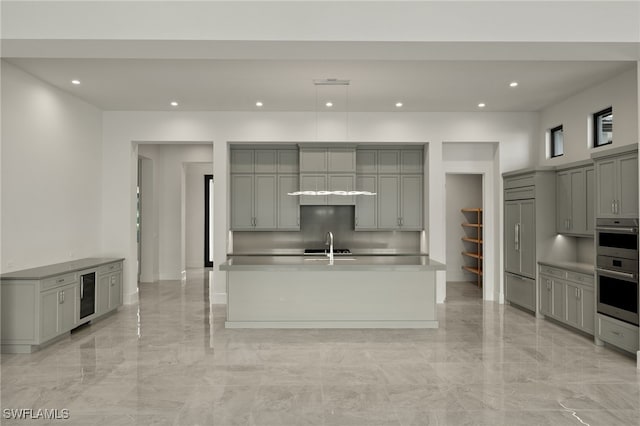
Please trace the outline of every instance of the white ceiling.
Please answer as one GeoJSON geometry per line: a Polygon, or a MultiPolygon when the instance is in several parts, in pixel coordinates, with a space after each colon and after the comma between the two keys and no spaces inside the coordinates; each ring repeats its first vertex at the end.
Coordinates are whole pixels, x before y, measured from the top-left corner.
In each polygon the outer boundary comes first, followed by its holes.
{"type": "Polygon", "coordinates": [[[333,60],[131,59],[90,59],[4,58],[8,61],[31,74],[104,110],[256,111],[256,100],[264,102],[263,111],[312,111],[325,109],[325,100],[334,101],[334,110],[364,111],[398,111],[394,104],[400,100],[404,105],[401,111],[445,112],[478,111],[478,102],[486,103],[485,111],[535,111],[564,99],[575,93],[634,67],[636,62],[614,61],[515,61],[333,60]],[[351,83],[347,90],[344,86],[314,86],[313,80],[327,78],[350,79],[351,83]],[[181,104],[176,109],[168,104],[174,99],[181,104]],[[83,84],[76,86],[71,84],[71,79],[79,79],[83,84]],[[511,81],[518,81],[519,87],[508,87],[511,81]]]}

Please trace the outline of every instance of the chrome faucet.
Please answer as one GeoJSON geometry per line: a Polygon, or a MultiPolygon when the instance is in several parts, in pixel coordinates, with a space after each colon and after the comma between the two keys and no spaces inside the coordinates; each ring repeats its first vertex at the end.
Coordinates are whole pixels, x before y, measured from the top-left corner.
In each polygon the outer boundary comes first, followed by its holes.
{"type": "Polygon", "coordinates": [[[334,238],[333,240],[333,235],[331,231],[329,231],[326,236],[325,245],[329,245],[329,251],[328,255],[330,263],[331,264],[333,264],[334,259],[333,244],[334,238]]]}

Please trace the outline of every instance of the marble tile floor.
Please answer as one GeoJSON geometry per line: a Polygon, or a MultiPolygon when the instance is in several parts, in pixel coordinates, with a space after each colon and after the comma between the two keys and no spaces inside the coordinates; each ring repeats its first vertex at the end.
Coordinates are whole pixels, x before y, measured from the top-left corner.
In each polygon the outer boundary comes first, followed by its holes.
{"type": "Polygon", "coordinates": [[[636,425],[640,423],[640,377],[633,357],[592,343],[592,339],[509,306],[483,301],[475,283],[449,283],[447,303],[438,306],[439,330],[326,330],[225,330],[225,305],[208,306],[208,271],[190,270],[186,281],[167,281],[140,285],[140,305],[123,307],[119,312],[31,355],[3,355],[1,359],[1,425],[278,425],[610,425],[636,425]],[[5,409],[69,409],[69,420],[13,420],[5,418],[5,409]]]}

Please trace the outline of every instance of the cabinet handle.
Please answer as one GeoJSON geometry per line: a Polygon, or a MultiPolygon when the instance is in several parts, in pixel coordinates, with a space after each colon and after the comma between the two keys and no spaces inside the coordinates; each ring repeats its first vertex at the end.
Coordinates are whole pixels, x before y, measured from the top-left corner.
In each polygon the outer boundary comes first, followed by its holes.
{"type": "Polygon", "coordinates": [[[400,225],[403,226],[404,224],[403,218],[400,218],[400,225]]]}
{"type": "Polygon", "coordinates": [[[63,278],[59,279],[58,278],[57,283],[62,283],[66,280],[63,278]]]}
{"type": "Polygon", "coordinates": [[[59,291],[61,292],[58,292],[58,300],[59,304],[62,304],[63,302],[63,291],[59,291]]]}
{"type": "Polygon", "coordinates": [[[615,200],[615,205],[616,209],[615,213],[618,214],[620,213],[619,204],[619,200],[615,200]]]}
{"type": "Polygon", "coordinates": [[[80,299],[82,300],[84,295],[84,280],[81,281],[80,295],[80,299]]]}
{"type": "Polygon", "coordinates": [[[617,336],[622,337],[623,335],[623,333],[622,332],[612,331],[611,332],[611,333],[617,336]]]}
{"type": "Polygon", "coordinates": [[[356,216],[355,221],[355,226],[358,226],[358,219],[356,216]]]}
{"type": "Polygon", "coordinates": [[[611,210],[614,215],[615,213],[615,200],[612,200],[612,206],[611,204],[612,209],[613,210],[611,210]]]}
{"type": "Polygon", "coordinates": [[[516,251],[520,251],[520,224],[518,223],[519,224],[515,224],[514,235],[514,246],[516,251]]]}

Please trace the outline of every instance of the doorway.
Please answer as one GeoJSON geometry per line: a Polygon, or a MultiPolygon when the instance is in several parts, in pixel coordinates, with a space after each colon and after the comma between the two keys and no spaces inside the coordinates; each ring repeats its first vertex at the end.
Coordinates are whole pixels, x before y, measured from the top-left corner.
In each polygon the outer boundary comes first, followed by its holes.
{"type": "Polygon", "coordinates": [[[445,182],[446,194],[446,230],[447,300],[451,301],[463,296],[467,298],[471,296],[481,299],[483,295],[482,291],[484,272],[484,235],[483,218],[485,213],[483,206],[483,174],[459,174],[447,173],[445,182]]]}
{"type": "Polygon", "coordinates": [[[205,210],[204,217],[204,234],[205,238],[204,249],[204,267],[214,267],[213,261],[214,257],[213,249],[214,247],[213,234],[213,225],[214,221],[213,214],[214,210],[213,205],[213,174],[207,174],[204,178],[204,196],[205,200],[204,205],[205,210]]]}

